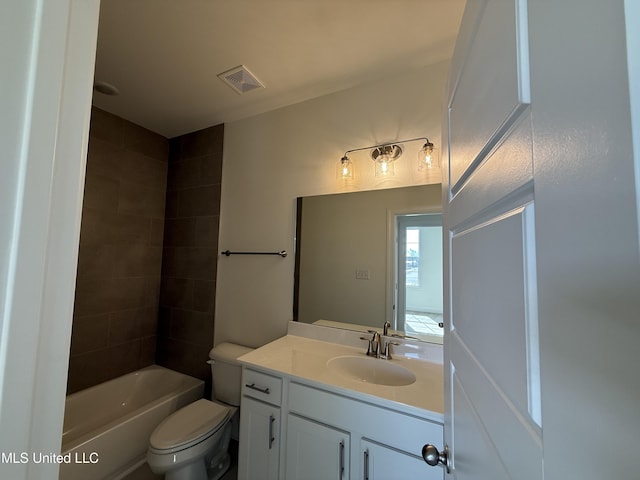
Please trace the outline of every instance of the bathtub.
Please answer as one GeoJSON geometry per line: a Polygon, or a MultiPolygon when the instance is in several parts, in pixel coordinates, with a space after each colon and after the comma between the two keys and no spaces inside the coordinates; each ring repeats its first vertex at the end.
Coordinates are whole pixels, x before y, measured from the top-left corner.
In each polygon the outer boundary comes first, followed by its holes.
{"type": "Polygon", "coordinates": [[[144,463],[150,434],[161,421],[174,411],[202,397],[204,392],[204,381],[155,365],[148,367],[67,396],[65,407],[62,447],[63,460],[60,465],[60,480],[110,479],[115,480],[123,477],[144,463]]]}

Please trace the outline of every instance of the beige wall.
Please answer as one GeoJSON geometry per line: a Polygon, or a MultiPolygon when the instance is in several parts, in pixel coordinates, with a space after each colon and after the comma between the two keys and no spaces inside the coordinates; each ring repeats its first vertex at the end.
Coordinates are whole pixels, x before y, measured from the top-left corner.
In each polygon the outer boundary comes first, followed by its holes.
{"type": "Polygon", "coordinates": [[[395,75],[379,81],[322,97],[226,125],[225,131],[219,244],[220,250],[287,251],[291,254],[285,259],[275,256],[240,256],[222,257],[218,264],[215,337],[217,342],[230,341],[251,346],[259,346],[285,334],[288,321],[292,319],[294,257],[295,207],[297,197],[353,190],[366,190],[440,182],[440,173],[437,169],[430,178],[417,176],[414,172],[415,155],[421,144],[407,144],[407,150],[397,163],[395,180],[380,184],[373,178],[373,166],[366,151],[353,156],[357,176],[355,185],[343,186],[335,178],[335,165],[346,150],[427,135],[439,148],[440,136],[441,101],[448,67],[447,61],[432,66],[395,75]]]}

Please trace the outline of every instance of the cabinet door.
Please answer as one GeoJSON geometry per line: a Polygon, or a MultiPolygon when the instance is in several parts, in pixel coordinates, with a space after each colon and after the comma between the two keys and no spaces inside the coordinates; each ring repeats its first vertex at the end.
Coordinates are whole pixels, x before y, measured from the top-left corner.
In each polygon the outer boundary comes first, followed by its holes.
{"type": "Polygon", "coordinates": [[[429,468],[422,458],[399,451],[374,442],[368,441],[363,439],[361,442],[360,455],[361,453],[361,475],[357,478],[365,480],[404,480],[411,479],[434,480],[442,480],[444,475],[443,469],[437,469],[429,468]]]}
{"type": "Polygon", "coordinates": [[[291,414],[288,417],[286,457],[286,480],[344,480],[349,479],[349,458],[350,438],[349,433],[291,414]]]}
{"type": "Polygon", "coordinates": [[[238,471],[238,478],[253,480],[278,479],[280,430],[280,408],[246,397],[242,397],[240,413],[240,437],[238,471]]]}

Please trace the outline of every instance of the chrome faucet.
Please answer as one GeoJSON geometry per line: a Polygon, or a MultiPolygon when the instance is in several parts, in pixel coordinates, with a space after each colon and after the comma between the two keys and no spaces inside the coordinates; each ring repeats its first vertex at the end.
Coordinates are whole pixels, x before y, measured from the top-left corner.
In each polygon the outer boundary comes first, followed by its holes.
{"type": "MultiPolygon", "coordinates": [[[[393,342],[387,338],[385,343],[379,332],[374,330],[368,330],[368,333],[372,334],[372,338],[360,337],[360,339],[368,342],[368,346],[366,354],[368,356],[372,356],[380,359],[389,360],[392,358],[390,348],[391,345],[400,345],[399,343],[393,342]]],[[[386,321],[384,331],[388,330],[387,323],[386,321]]]]}
{"type": "Polygon", "coordinates": [[[391,326],[390,322],[386,320],[383,326],[383,335],[386,336],[388,335],[388,331],[391,326]]]}

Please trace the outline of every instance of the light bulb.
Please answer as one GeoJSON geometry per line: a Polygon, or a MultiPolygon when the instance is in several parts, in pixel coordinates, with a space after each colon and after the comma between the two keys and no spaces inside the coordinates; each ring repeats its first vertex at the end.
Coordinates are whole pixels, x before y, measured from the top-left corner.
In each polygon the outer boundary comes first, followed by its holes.
{"type": "Polygon", "coordinates": [[[424,154],[424,162],[429,169],[432,165],[432,161],[431,152],[424,154]]]}
{"type": "Polygon", "coordinates": [[[394,163],[387,155],[385,158],[376,160],[375,165],[375,177],[389,177],[394,176],[394,163]]]}
{"type": "Polygon", "coordinates": [[[347,181],[348,180],[352,180],[354,175],[353,169],[353,165],[350,159],[346,156],[343,156],[336,166],[336,179],[341,180],[347,181]]]}
{"type": "Polygon", "coordinates": [[[418,151],[418,170],[421,171],[425,169],[429,169],[433,167],[434,160],[437,159],[435,150],[434,146],[431,142],[427,141],[422,148],[418,151]]]}

